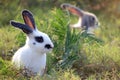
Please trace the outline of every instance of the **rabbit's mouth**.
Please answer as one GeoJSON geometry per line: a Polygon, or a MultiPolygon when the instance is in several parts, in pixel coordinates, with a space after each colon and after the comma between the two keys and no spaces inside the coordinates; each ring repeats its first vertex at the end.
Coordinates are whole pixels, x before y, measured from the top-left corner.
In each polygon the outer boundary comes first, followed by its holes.
{"type": "Polygon", "coordinates": [[[53,47],[48,48],[50,49],[46,48],[46,53],[51,52],[53,48],[53,47]]]}
{"type": "Polygon", "coordinates": [[[51,52],[54,47],[55,46],[47,44],[44,46],[44,50],[43,48],[42,53],[47,53],[51,52]]]}
{"type": "Polygon", "coordinates": [[[45,49],[40,52],[43,53],[50,53],[52,50],[52,48],[48,49],[45,48],[45,49]]]}

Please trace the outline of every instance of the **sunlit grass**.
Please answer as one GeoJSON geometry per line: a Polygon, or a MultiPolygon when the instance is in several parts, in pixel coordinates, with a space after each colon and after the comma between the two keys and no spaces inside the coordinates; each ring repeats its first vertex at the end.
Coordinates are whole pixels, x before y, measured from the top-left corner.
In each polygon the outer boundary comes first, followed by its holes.
{"type": "MultiPolygon", "coordinates": [[[[47,13],[46,13],[42,16],[42,11],[38,10],[37,12],[33,12],[35,19],[36,25],[40,31],[47,33],[51,38],[55,46],[52,52],[48,54],[47,59],[47,71],[45,75],[40,79],[42,80],[79,80],[83,79],[90,80],[97,80],[95,79],[102,80],[119,80],[120,78],[120,36],[119,38],[120,32],[118,25],[119,27],[119,22],[115,22],[111,20],[103,19],[104,17],[103,16],[99,16],[100,21],[102,26],[95,31],[96,35],[89,35],[84,32],[82,33],[78,30],[73,29],[69,28],[69,24],[70,19],[74,20],[73,16],[69,18],[70,16],[64,12],[59,9],[54,8],[56,9],[53,9],[47,13]],[[46,14],[46,18],[45,15],[45,14],[46,14]]],[[[3,79],[7,79],[11,80],[15,79],[18,80],[23,79],[21,80],[26,79],[23,75],[19,75],[20,72],[16,70],[12,67],[11,62],[10,60],[12,56],[17,49],[25,44],[25,34],[21,31],[18,29],[13,28],[13,27],[9,25],[4,27],[0,28],[0,56],[3,58],[0,58],[0,78],[3,79]]],[[[22,23],[23,21],[20,14],[18,14],[14,19],[22,23]]],[[[36,80],[41,78],[37,76],[38,77],[33,77],[30,79],[34,80],[36,80]]]]}

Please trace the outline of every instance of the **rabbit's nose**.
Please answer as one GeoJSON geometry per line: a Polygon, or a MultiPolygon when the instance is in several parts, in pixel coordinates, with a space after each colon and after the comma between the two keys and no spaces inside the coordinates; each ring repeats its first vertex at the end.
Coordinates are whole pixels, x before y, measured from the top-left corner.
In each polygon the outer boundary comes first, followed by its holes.
{"type": "Polygon", "coordinates": [[[49,44],[46,44],[45,47],[45,48],[49,49],[54,47],[49,44]]]}

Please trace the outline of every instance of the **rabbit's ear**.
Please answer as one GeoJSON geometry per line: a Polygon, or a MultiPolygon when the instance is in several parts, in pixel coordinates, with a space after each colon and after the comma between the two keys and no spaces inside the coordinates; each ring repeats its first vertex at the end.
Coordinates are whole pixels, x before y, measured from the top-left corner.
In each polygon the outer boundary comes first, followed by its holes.
{"type": "Polygon", "coordinates": [[[35,23],[33,16],[31,12],[27,10],[23,10],[22,13],[23,18],[26,25],[27,25],[32,29],[34,30],[35,28],[36,30],[35,23]]]}
{"type": "Polygon", "coordinates": [[[61,6],[61,8],[69,11],[73,14],[78,16],[80,16],[78,17],[83,16],[83,10],[79,9],[79,8],[67,3],[63,3],[61,6]]]}
{"type": "Polygon", "coordinates": [[[33,32],[33,31],[28,25],[16,22],[12,20],[10,22],[11,25],[22,30],[24,33],[29,34],[33,32]]]}

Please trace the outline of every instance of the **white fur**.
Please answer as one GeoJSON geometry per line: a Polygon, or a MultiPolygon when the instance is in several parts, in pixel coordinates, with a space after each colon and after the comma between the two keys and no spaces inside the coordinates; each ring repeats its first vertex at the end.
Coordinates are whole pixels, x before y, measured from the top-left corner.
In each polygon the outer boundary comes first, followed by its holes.
{"type": "Polygon", "coordinates": [[[79,18],[78,22],[75,24],[71,24],[70,27],[79,28],[81,28],[81,18],[79,18]]]}
{"type": "Polygon", "coordinates": [[[28,69],[34,73],[38,73],[39,75],[43,75],[46,64],[46,54],[35,53],[31,48],[28,47],[30,46],[25,45],[25,46],[21,48],[17,51],[13,57],[12,61],[17,68],[24,68],[24,67],[28,69]]]}
{"type": "Polygon", "coordinates": [[[45,69],[46,63],[46,53],[50,51],[51,51],[51,49],[47,49],[43,46],[45,46],[45,44],[49,44],[53,47],[54,46],[47,34],[41,32],[37,30],[34,30],[33,33],[32,33],[27,36],[27,38],[25,46],[24,46],[17,51],[14,55],[12,59],[12,64],[13,62],[14,66],[20,69],[20,68],[24,68],[24,67],[36,74],[37,73],[39,75],[43,75],[45,69]],[[37,43],[34,38],[34,36],[43,36],[44,40],[44,42],[42,43],[37,43]],[[36,44],[37,45],[33,45],[34,41],[36,44]]]}
{"type": "Polygon", "coordinates": [[[27,37],[25,45],[16,51],[17,52],[13,55],[12,62],[12,63],[16,68],[26,70],[27,68],[27,73],[25,70],[25,74],[26,72],[28,76],[30,76],[38,74],[38,75],[42,76],[44,73],[46,65],[46,53],[50,52],[54,46],[48,35],[44,33],[39,31],[35,25],[34,19],[32,14],[31,12],[27,10],[23,10],[22,13],[22,14],[25,24],[24,24],[17,22],[13,21],[12,19],[11,24],[11,25],[22,30],[23,32],[27,34],[27,37]],[[32,75],[31,74],[32,72],[32,75]]]}

